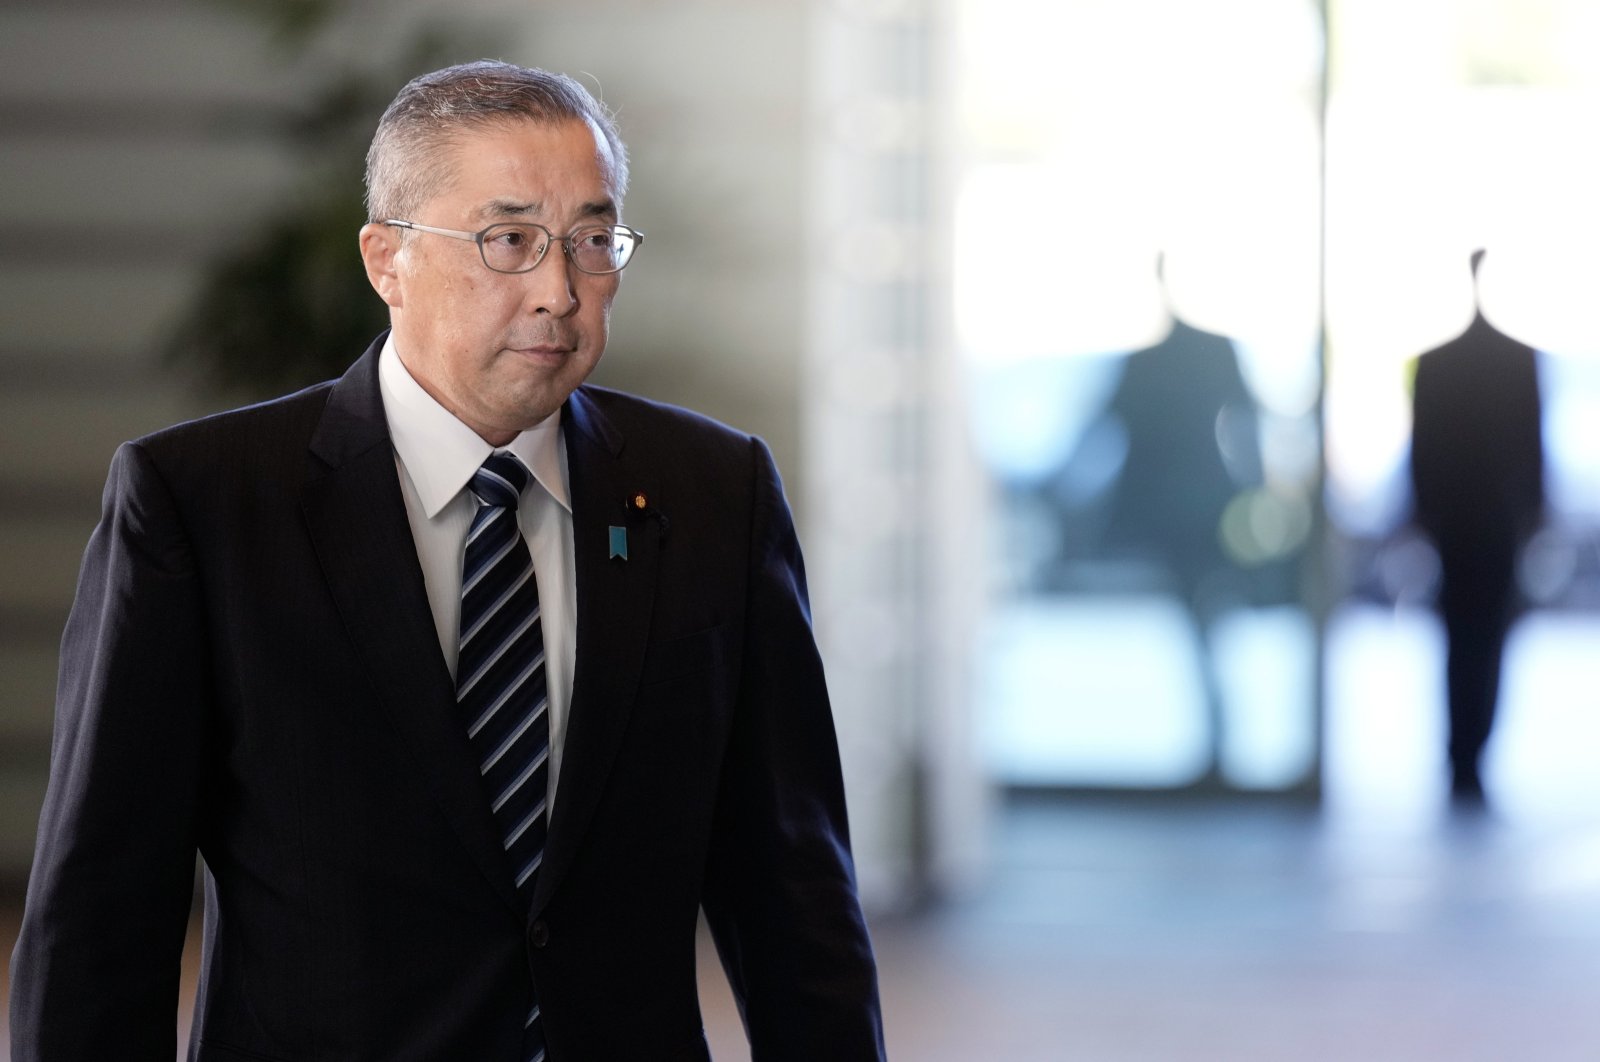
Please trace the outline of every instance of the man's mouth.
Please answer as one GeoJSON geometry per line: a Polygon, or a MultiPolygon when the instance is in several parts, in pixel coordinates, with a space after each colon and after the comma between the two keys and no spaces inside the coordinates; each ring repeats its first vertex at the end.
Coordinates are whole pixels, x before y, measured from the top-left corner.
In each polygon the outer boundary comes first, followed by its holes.
{"type": "Polygon", "coordinates": [[[550,342],[542,342],[525,345],[514,346],[509,348],[524,354],[543,356],[563,355],[571,352],[573,347],[569,344],[550,342]]]}

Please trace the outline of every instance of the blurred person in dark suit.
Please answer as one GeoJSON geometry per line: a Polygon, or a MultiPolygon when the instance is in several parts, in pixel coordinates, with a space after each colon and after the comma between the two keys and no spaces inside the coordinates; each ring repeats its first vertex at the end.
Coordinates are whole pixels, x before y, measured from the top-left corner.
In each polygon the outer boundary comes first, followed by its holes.
{"type": "MultiPolygon", "coordinates": [[[[1492,730],[1499,696],[1503,648],[1518,605],[1516,566],[1521,549],[1540,522],[1544,504],[1544,462],[1541,432],[1541,403],[1535,351],[1490,325],[1479,307],[1465,333],[1418,357],[1414,382],[1411,469],[1416,521],[1436,545],[1442,570],[1437,602],[1447,638],[1448,750],[1452,797],[1467,805],[1483,802],[1481,761],[1492,730]]],[[[1483,250],[1470,256],[1475,298],[1483,250]]]]}
{"type": "Polygon", "coordinates": [[[1137,560],[1153,567],[1162,588],[1180,603],[1192,634],[1205,714],[1206,766],[1197,784],[1212,786],[1222,783],[1221,764],[1227,737],[1227,708],[1216,648],[1217,632],[1226,614],[1249,603],[1252,579],[1224,544],[1223,521],[1229,506],[1264,482],[1257,406],[1244,377],[1233,339],[1194,327],[1176,312],[1167,283],[1166,255],[1157,255],[1156,274],[1171,325],[1160,341],[1125,355],[1117,382],[1091,430],[1100,437],[1110,434],[1122,443],[1121,463],[1105,494],[1102,539],[1105,556],[1137,560]]]}
{"type": "Polygon", "coordinates": [[[191,1059],[465,1060],[495,1062],[708,1059],[697,999],[695,924],[704,909],[758,1059],[882,1059],[875,965],[856,893],[837,747],[792,519],[772,459],[762,442],[687,412],[584,383],[605,348],[611,302],[641,234],[621,224],[627,155],[608,112],[572,79],[485,61],[423,75],[406,86],[382,117],[368,157],[368,215],[359,251],[392,324],[338,381],[128,442],[116,454],[62,646],[51,776],[12,976],[13,1057],[20,1062],[173,1058],[179,966],[198,851],[204,862],[204,947],[191,1059]]]}

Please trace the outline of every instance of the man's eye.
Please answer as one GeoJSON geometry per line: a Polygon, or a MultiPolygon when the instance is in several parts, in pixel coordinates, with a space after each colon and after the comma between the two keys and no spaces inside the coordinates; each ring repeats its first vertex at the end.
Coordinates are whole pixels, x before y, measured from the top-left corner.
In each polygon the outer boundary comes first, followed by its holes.
{"type": "Polygon", "coordinates": [[[529,242],[529,234],[523,230],[517,229],[508,229],[497,232],[492,238],[492,242],[506,249],[519,249],[525,247],[529,242]]]}

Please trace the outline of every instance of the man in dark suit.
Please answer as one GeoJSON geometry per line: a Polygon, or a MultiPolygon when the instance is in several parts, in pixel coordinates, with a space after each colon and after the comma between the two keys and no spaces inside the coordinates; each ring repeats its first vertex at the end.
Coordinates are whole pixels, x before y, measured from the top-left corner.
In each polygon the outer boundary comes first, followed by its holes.
{"type": "MultiPolygon", "coordinates": [[[[1541,431],[1541,404],[1535,351],[1492,326],[1479,310],[1465,333],[1419,356],[1414,383],[1411,473],[1417,522],[1435,543],[1442,567],[1438,603],[1447,638],[1448,750],[1453,800],[1470,805],[1482,802],[1481,760],[1491,733],[1498,701],[1503,649],[1517,606],[1516,565],[1519,552],[1539,524],[1544,504],[1544,464],[1541,431]]],[[[1470,257],[1475,285],[1484,251],[1470,257]]]]}
{"type": "Polygon", "coordinates": [[[792,522],[771,457],[760,442],[692,414],[583,384],[603,351],[619,273],[643,237],[620,223],[627,157],[608,114],[571,79],[487,61],[419,77],[387,109],[370,151],[362,260],[393,324],[341,379],[279,400],[161,431],[117,451],[63,643],[51,777],[13,974],[12,1031],[17,1062],[172,1058],[179,964],[197,850],[205,864],[204,960],[190,1058],[206,1060],[433,1060],[483,1062],[706,1059],[694,968],[697,912],[704,908],[758,1060],[881,1059],[883,1055],[873,957],[856,895],[835,737],[792,522]]]}

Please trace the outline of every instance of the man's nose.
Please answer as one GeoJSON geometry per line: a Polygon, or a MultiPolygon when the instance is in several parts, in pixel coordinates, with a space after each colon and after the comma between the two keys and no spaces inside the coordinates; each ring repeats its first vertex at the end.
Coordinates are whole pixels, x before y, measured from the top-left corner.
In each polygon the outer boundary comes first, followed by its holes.
{"type": "Polygon", "coordinates": [[[552,240],[538,264],[524,276],[528,287],[527,302],[530,312],[551,314],[558,317],[566,316],[575,310],[578,303],[572,275],[574,270],[559,241],[552,240]]]}

